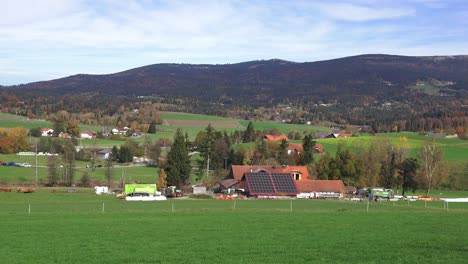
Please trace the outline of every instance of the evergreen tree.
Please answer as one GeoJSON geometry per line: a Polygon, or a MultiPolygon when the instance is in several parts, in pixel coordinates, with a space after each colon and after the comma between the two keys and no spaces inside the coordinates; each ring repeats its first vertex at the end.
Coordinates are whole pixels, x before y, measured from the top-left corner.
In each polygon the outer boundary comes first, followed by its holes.
{"type": "Polygon", "coordinates": [[[250,120],[246,129],[246,130],[243,135],[243,142],[246,143],[252,142],[256,140],[255,139],[256,134],[255,130],[253,126],[253,124],[250,120]]]}
{"type": "Polygon", "coordinates": [[[312,140],[312,136],[310,135],[306,135],[303,140],[303,153],[302,153],[300,161],[300,165],[307,165],[313,162],[313,156],[315,149],[314,149],[316,142],[312,140]]]}
{"type": "Polygon", "coordinates": [[[118,161],[120,159],[119,154],[119,149],[115,144],[112,148],[111,152],[109,156],[109,159],[113,161],[118,161]]]}
{"type": "Polygon", "coordinates": [[[127,147],[125,144],[121,146],[119,152],[119,157],[118,161],[121,163],[133,162],[133,154],[131,149],[128,145],[127,147]]]}
{"type": "Polygon", "coordinates": [[[290,165],[291,161],[290,157],[287,152],[288,145],[289,145],[287,141],[284,139],[282,139],[280,143],[279,149],[277,157],[277,160],[280,165],[290,165]]]}
{"type": "Polygon", "coordinates": [[[156,132],[156,124],[153,120],[153,122],[151,122],[148,128],[148,132],[146,133],[151,134],[155,134],[156,132]]]}
{"type": "Polygon", "coordinates": [[[188,154],[187,144],[185,139],[180,129],[177,129],[176,133],[174,137],[174,142],[167,156],[167,167],[166,165],[167,181],[168,185],[173,185],[178,186],[185,183],[185,181],[189,178],[191,170],[190,160],[188,154]]]}

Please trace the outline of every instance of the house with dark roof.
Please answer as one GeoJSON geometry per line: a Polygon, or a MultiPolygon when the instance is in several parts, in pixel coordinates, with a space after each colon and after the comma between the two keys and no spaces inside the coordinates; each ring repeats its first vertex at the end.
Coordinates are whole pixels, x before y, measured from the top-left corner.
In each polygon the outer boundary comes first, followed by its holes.
{"type": "Polygon", "coordinates": [[[227,188],[240,189],[246,189],[246,179],[244,176],[248,173],[267,173],[273,177],[277,174],[290,174],[297,187],[297,191],[303,193],[309,193],[313,192],[320,193],[333,193],[333,197],[346,193],[346,189],[342,180],[313,180],[308,171],[306,166],[282,166],[260,165],[255,166],[243,165],[232,165],[229,175],[222,181],[227,188]]]}
{"type": "Polygon", "coordinates": [[[283,166],[261,165],[257,165],[253,166],[247,165],[232,165],[230,172],[226,179],[232,179],[241,180],[245,173],[250,172],[258,172],[281,173],[288,173],[292,175],[295,180],[301,180],[310,179],[310,176],[306,166],[283,166]]]}

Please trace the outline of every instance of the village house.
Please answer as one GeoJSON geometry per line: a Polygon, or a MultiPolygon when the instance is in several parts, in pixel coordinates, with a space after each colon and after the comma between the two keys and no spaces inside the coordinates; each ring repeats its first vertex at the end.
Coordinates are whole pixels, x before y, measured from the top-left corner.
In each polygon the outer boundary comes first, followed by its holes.
{"type": "Polygon", "coordinates": [[[71,134],[67,132],[60,132],[58,136],[58,137],[63,138],[71,138],[71,134]]]}
{"type": "Polygon", "coordinates": [[[80,134],[80,138],[85,139],[91,139],[96,137],[96,132],[92,131],[84,131],[86,132],[81,132],[80,134]]]}
{"type": "Polygon", "coordinates": [[[54,132],[54,130],[49,128],[42,128],[41,131],[41,136],[52,136],[54,132]]]}
{"type": "Polygon", "coordinates": [[[279,141],[283,140],[283,139],[287,141],[289,140],[287,136],[285,135],[265,135],[264,137],[264,141],[279,141]]]}
{"type": "Polygon", "coordinates": [[[124,128],[114,128],[111,130],[112,134],[117,135],[126,135],[127,131],[131,128],[127,127],[122,127],[124,128]]]}
{"type": "MultiPolygon", "coordinates": [[[[303,148],[302,144],[298,143],[290,143],[288,146],[287,151],[288,155],[298,155],[303,152],[303,148]]],[[[323,153],[324,149],[324,148],[320,143],[316,143],[314,147],[315,151],[319,153],[323,153]]]]}
{"type": "Polygon", "coordinates": [[[220,182],[220,189],[245,189],[245,175],[248,173],[257,173],[264,172],[272,174],[272,178],[276,174],[282,174],[286,173],[291,175],[297,187],[297,191],[301,193],[320,192],[331,192],[340,194],[344,194],[346,191],[344,184],[342,180],[313,180],[308,171],[306,166],[282,166],[260,165],[255,166],[245,165],[232,165],[228,176],[220,182]]]}

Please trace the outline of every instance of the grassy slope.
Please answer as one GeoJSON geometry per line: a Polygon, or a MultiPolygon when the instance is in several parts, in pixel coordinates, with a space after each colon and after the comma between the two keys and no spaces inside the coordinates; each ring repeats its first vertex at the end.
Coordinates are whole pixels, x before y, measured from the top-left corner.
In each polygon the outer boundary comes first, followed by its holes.
{"type": "Polygon", "coordinates": [[[406,137],[408,141],[407,142],[410,148],[410,156],[416,156],[417,150],[423,146],[425,140],[435,140],[435,143],[441,147],[445,152],[444,160],[462,161],[467,159],[468,155],[468,141],[455,138],[447,139],[449,138],[429,138],[425,136],[419,135],[416,133],[407,133],[393,133],[377,134],[377,136],[362,136],[338,139],[317,139],[316,141],[322,144],[327,152],[334,154],[336,152],[338,144],[342,142],[346,143],[346,147],[352,150],[357,150],[369,147],[371,141],[380,138],[387,138],[391,140],[393,144],[398,145],[400,137],[406,137]]]}
{"type": "Polygon", "coordinates": [[[408,206],[404,203],[398,204],[371,203],[369,213],[365,211],[366,203],[351,203],[328,201],[293,201],[293,212],[290,212],[290,201],[237,201],[235,211],[233,201],[204,201],[130,202],[121,201],[109,196],[100,196],[84,193],[36,193],[30,194],[0,193],[0,200],[2,223],[0,231],[8,240],[0,249],[2,260],[6,263],[153,263],[375,263],[462,263],[466,260],[468,248],[468,209],[464,203],[446,213],[439,204],[432,204],[426,209],[422,203],[415,202],[408,206]],[[170,212],[173,204],[176,212],[170,212]],[[101,211],[105,203],[105,214],[101,211]],[[31,214],[27,214],[30,204],[31,214]]]}

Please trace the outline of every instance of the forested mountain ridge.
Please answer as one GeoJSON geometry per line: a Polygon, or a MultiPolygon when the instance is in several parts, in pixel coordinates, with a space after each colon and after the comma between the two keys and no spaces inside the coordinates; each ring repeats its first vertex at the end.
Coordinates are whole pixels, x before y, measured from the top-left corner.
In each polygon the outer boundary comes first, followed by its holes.
{"type": "Polygon", "coordinates": [[[325,99],[330,98],[338,99],[342,96],[359,95],[386,97],[397,96],[419,83],[427,81],[446,94],[465,94],[468,89],[468,56],[451,56],[413,57],[386,55],[362,55],[338,59],[314,62],[297,63],[280,60],[253,61],[234,64],[213,65],[203,64],[156,64],[107,75],[95,75],[81,74],[54,80],[7,87],[9,89],[32,90],[55,94],[61,94],[91,92],[110,93],[118,95],[154,95],[182,97],[195,97],[206,100],[215,101],[221,99],[225,101],[258,102],[280,101],[284,99],[307,98],[325,99]]]}
{"type": "Polygon", "coordinates": [[[468,126],[468,56],[443,56],[415,57],[373,54],[322,61],[299,63],[276,59],[219,65],[199,64],[156,64],[107,75],[80,74],[55,80],[0,87],[0,107],[2,112],[24,115],[31,118],[54,119],[59,111],[66,111],[83,123],[92,124],[111,123],[117,120],[134,121],[146,124],[158,120],[153,111],[175,111],[261,120],[288,120],[293,123],[303,123],[339,125],[369,125],[376,131],[428,131],[439,130],[451,132],[468,126]],[[148,114],[144,117],[132,117],[126,114],[136,109],[148,114]]]}

